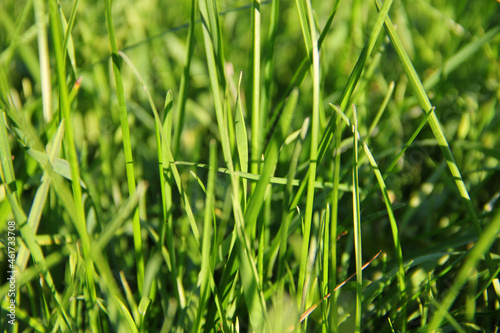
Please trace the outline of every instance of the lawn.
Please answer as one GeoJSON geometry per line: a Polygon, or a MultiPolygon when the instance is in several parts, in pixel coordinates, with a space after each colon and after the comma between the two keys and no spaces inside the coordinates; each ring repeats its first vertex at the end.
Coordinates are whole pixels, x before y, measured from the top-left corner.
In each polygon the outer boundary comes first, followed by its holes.
{"type": "Polygon", "coordinates": [[[498,332],[500,328],[500,212],[497,200],[500,196],[500,7],[499,1],[301,0],[81,1],[5,0],[0,2],[0,159],[0,330],[8,332],[407,332],[498,332]]]}

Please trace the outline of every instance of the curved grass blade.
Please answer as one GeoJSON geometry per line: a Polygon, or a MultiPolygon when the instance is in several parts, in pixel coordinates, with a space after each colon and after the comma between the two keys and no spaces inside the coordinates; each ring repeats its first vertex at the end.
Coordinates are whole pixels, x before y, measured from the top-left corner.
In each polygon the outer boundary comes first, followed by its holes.
{"type": "MultiPolygon", "coordinates": [[[[471,219],[474,227],[478,235],[482,236],[482,229],[478,218],[467,189],[464,182],[441,126],[432,106],[424,88],[407,53],[406,52],[389,16],[385,17],[385,26],[392,44],[398,55],[400,62],[413,89],[420,105],[426,114],[431,113],[428,122],[435,137],[438,142],[451,174],[454,179],[462,200],[471,219]]],[[[490,273],[493,274],[495,270],[490,253],[485,253],[486,260],[490,273]]],[[[377,8],[381,9],[381,0],[375,0],[377,8]]]]}

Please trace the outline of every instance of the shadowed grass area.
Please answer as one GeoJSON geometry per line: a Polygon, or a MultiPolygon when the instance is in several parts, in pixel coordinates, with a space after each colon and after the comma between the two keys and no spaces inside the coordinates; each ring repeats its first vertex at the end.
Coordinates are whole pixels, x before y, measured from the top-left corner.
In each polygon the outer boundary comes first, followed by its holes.
{"type": "Polygon", "coordinates": [[[344,1],[280,0],[104,1],[1,1],[0,6],[0,177],[0,283],[1,331],[190,332],[351,332],[494,332],[499,329],[499,191],[500,3],[493,1],[344,1]]]}

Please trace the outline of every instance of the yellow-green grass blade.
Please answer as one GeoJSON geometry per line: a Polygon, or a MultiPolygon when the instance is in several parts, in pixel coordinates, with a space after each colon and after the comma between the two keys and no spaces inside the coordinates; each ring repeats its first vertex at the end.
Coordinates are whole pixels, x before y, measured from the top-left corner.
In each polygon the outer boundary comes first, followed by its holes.
{"type": "MultiPolygon", "coordinates": [[[[385,17],[385,25],[388,35],[395,50],[398,56],[408,79],[414,91],[420,106],[426,114],[430,112],[431,114],[428,121],[432,131],[435,137],[438,142],[451,174],[455,181],[458,190],[475,229],[478,235],[482,236],[482,229],[475,210],[459,169],[453,155],[440,123],[435,112],[432,112],[432,106],[421,81],[407,53],[406,52],[400,39],[389,16],[385,17]]],[[[491,274],[494,274],[494,266],[489,252],[485,254],[486,261],[491,274]]],[[[382,6],[380,0],[375,0],[378,8],[382,6]]]]}
{"type": "MultiPolygon", "coordinates": [[[[270,126],[267,128],[266,139],[270,137],[280,119],[282,111],[287,99],[295,88],[299,86],[305,77],[309,70],[309,66],[311,62],[308,54],[303,60],[298,68],[294,74],[283,95],[276,107],[274,113],[270,122],[269,121],[270,126]]],[[[330,28],[341,0],[338,0],[335,4],[319,37],[318,42],[318,48],[321,49],[322,44],[330,28]]]]}
{"type": "MultiPolygon", "coordinates": [[[[261,128],[266,130],[266,125],[269,120],[269,115],[271,108],[271,96],[273,89],[274,51],[276,43],[276,39],[278,34],[279,10],[279,0],[272,0],[271,7],[271,16],[269,26],[268,35],[263,47],[264,55],[263,60],[264,74],[263,72],[264,79],[261,102],[261,128]]],[[[264,139],[263,134],[260,139],[264,139]]]]}
{"type": "MultiPolygon", "coordinates": [[[[57,156],[51,159],[48,154],[37,150],[28,146],[23,147],[29,155],[42,165],[47,165],[45,164],[50,163],[52,167],[54,173],[56,173],[71,181],[72,179],[72,173],[70,165],[67,160],[57,157],[57,156]]],[[[87,187],[81,178],[80,180],[80,186],[85,189],[87,189],[87,187]]]]}
{"type": "MultiPolygon", "coordinates": [[[[253,0],[252,17],[252,73],[251,108],[251,158],[250,169],[252,173],[257,174],[259,173],[260,160],[261,154],[261,129],[260,90],[261,86],[260,77],[260,52],[260,24],[261,26],[260,17],[260,0],[253,0]]],[[[255,186],[252,182],[252,193],[255,189],[255,186]]]]}
{"type": "Polygon", "coordinates": [[[34,7],[37,31],[37,38],[39,53],[40,73],[42,96],[43,109],[44,121],[49,122],[52,118],[52,109],[51,74],[49,60],[49,50],[47,37],[46,16],[43,0],[35,0],[33,3],[34,7]]]}
{"type": "MultiPolygon", "coordinates": [[[[356,273],[356,298],[354,332],[361,332],[361,309],[363,300],[362,283],[362,245],[361,228],[360,205],[358,170],[358,136],[355,134],[353,137],[353,146],[354,150],[353,159],[353,169],[352,174],[353,178],[353,216],[354,238],[355,259],[356,273]]],[[[358,124],[355,106],[353,104],[353,116],[354,120],[353,129],[353,133],[358,133],[358,124]]]]}
{"type": "MultiPolygon", "coordinates": [[[[40,222],[41,214],[47,198],[50,182],[50,177],[47,171],[45,171],[42,177],[41,183],[35,195],[27,221],[27,222],[36,234],[40,222]]],[[[51,167],[52,163],[59,154],[64,132],[64,119],[60,124],[49,149],[48,158],[44,167],[47,169],[51,167]]],[[[23,243],[20,248],[16,259],[16,263],[19,268],[24,271],[28,262],[29,252],[25,245],[23,243]]]]}
{"type": "MultiPolygon", "coordinates": [[[[239,159],[239,163],[241,172],[246,173],[248,172],[248,139],[247,130],[244,117],[241,99],[241,89],[242,71],[239,78],[236,104],[235,125],[236,139],[236,143],[239,159]]],[[[245,178],[242,179],[243,205],[243,211],[246,211],[247,197],[247,182],[245,178]]]]}
{"type": "MultiPolygon", "coordinates": [[[[313,99],[311,123],[311,128],[309,132],[311,136],[309,162],[308,178],[305,215],[304,220],[304,226],[298,282],[298,291],[297,296],[302,298],[300,304],[301,304],[300,313],[305,309],[301,306],[306,304],[304,297],[304,286],[306,274],[308,254],[312,219],[317,165],[318,159],[319,125],[320,91],[320,74],[319,51],[317,37],[316,27],[315,27],[311,1],[307,0],[308,30],[303,28],[304,38],[307,43],[311,42],[310,47],[310,54],[312,58],[311,68],[311,72],[313,83],[313,99]],[[310,33],[306,34],[306,30],[310,33]]],[[[299,13],[301,6],[299,4],[299,13]]]]}
{"type": "Polygon", "coordinates": [[[168,151],[171,147],[172,133],[172,126],[173,118],[172,111],[173,95],[171,90],[169,90],[165,99],[164,110],[164,114],[163,133],[160,133],[162,156],[161,164],[164,169],[160,171],[164,174],[164,191],[165,195],[164,200],[165,218],[159,241],[163,252],[165,241],[166,238],[166,246],[168,250],[167,265],[170,261],[170,268],[172,272],[171,277],[177,299],[182,308],[184,308],[186,302],[183,296],[181,283],[179,281],[176,254],[176,250],[174,246],[173,215],[172,186],[173,182],[172,177],[171,161],[168,157],[168,151]]]}
{"type": "MultiPolygon", "coordinates": [[[[120,122],[122,131],[124,152],[125,156],[125,163],[129,195],[133,196],[136,186],[133,157],[131,145],[129,125],[122,78],[121,73],[120,63],[114,29],[111,0],[106,0],[105,10],[108,34],[111,48],[111,57],[116,88],[116,94],[118,102],[118,106],[120,115],[120,122]]],[[[144,279],[144,257],[142,244],[141,229],[138,209],[136,209],[133,218],[133,230],[134,246],[139,294],[142,294],[144,279]]]]}

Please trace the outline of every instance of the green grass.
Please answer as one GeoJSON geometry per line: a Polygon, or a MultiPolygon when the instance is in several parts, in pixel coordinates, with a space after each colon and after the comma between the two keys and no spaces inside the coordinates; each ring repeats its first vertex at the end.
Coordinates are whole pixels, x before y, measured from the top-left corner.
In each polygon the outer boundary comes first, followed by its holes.
{"type": "Polygon", "coordinates": [[[495,1],[400,1],[235,0],[149,1],[6,1],[0,2],[0,108],[4,117],[0,129],[0,280],[1,317],[0,330],[12,332],[171,332],[286,332],[497,332],[500,309],[499,257],[500,135],[499,101],[500,95],[500,4],[495,1]],[[7,280],[13,267],[17,271],[15,298],[7,280]],[[8,324],[11,298],[15,303],[16,325],[8,324]]]}

